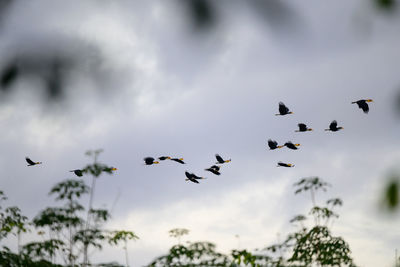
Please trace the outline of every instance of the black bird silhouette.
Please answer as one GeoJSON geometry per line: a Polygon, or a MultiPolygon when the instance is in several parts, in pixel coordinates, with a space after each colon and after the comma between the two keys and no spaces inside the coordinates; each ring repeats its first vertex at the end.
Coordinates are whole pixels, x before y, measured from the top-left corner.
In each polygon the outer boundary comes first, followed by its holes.
{"type": "Polygon", "coordinates": [[[148,157],[144,158],[144,160],[146,165],[158,164],[160,162],[156,161],[155,160],[153,157],[148,157]]]}
{"type": "Polygon", "coordinates": [[[278,143],[276,141],[269,139],[268,141],[268,145],[271,151],[272,150],[273,150],[277,148],[281,148],[284,146],[278,146],[278,143]]]}
{"type": "Polygon", "coordinates": [[[75,172],[73,173],[79,177],[82,177],[83,175],[82,170],[78,169],[74,170],[69,171],[71,172],[75,172]]]}
{"type": "Polygon", "coordinates": [[[301,145],[299,144],[294,144],[290,141],[287,142],[283,145],[289,148],[290,149],[295,150],[299,149],[297,147],[301,145]]]}
{"type": "Polygon", "coordinates": [[[159,157],[158,159],[164,161],[162,160],[171,159],[171,157],[167,156],[161,156],[163,157],[159,157]]]}
{"type": "Polygon", "coordinates": [[[195,183],[199,183],[199,181],[197,180],[203,179],[207,179],[203,177],[200,177],[192,173],[190,173],[187,171],[185,171],[185,174],[187,178],[186,181],[190,181],[195,183]]]}
{"type": "Polygon", "coordinates": [[[183,160],[185,159],[181,158],[171,158],[170,160],[183,164],[185,164],[185,162],[183,160]]]}
{"type": "Polygon", "coordinates": [[[274,114],[277,115],[282,115],[293,114],[293,112],[290,112],[288,106],[287,108],[283,102],[279,102],[279,114],[274,114]]]}
{"type": "Polygon", "coordinates": [[[220,175],[221,173],[219,172],[220,168],[219,166],[214,165],[209,168],[204,170],[209,171],[216,175],[220,175]]]}
{"type": "Polygon", "coordinates": [[[220,164],[227,163],[231,161],[231,159],[227,160],[225,160],[218,154],[215,155],[215,156],[217,160],[216,164],[220,164]]]}
{"type": "Polygon", "coordinates": [[[32,161],[29,157],[26,157],[26,161],[29,165],[26,166],[32,166],[40,164],[42,164],[42,162],[36,162],[32,161]]]}
{"type": "Polygon", "coordinates": [[[367,103],[368,102],[373,102],[373,100],[371,99],[364,99],[360,100],[352,102],[352,104],[357,104],[359,108],[363,110],[363,112],[367,114],[369,111],[369,107],[367,103]]]}
{"type": "Polygon", "coordinates": [[[296,165],[287,163],[280,162],[278,162],[277,167],[293,167],[296,165]]]}
{"type": "Polygon", "coordinates": [[[333,120],[329,126],[329,129],[325,129],[325,131],[331,131],[335,132],[340,130],[344,128],[342,127],[337,127],[337,121],[335,120],[333,120]]]}
{"type": "Polygon", "coordinates": [[[312,131],[313,129],[307,127],[307,125],[303,123],[300,123],[298,124],[299,130],[294,131],[297,132],[301,132],[312,131]]]}

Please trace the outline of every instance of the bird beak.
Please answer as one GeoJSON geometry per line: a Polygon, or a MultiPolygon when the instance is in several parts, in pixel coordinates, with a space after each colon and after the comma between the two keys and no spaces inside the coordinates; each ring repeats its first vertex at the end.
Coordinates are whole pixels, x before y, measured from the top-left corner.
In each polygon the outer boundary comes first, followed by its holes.
{"type": "Polygon", "coordinates": [[[153,164],[159,164],[159,161],[154,161],[153,164]]]}
{"type": "Polygon", "coordinates": [[[167,157],[167,159],[171,159],[171,157],[167,157]]]}
{"type": "Polygon", "coordinates": [[[310,129],[307,130],[312,131],[314,130],[310,128],[310,129]]]}
{"type": "Polygon", "coordinates": [[[300,146],[300,144],[295,144],[295,146],[300,146]]]}
{"type": "Polygon", "coordinates": [[[277,146],[277,148],[283,148],[285,146],[277,146]]]}

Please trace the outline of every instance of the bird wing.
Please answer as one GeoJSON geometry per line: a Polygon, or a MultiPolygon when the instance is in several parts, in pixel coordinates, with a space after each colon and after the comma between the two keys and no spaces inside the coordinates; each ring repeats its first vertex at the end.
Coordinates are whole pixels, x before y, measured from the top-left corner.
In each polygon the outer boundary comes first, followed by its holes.
{"type": "Polygon", "coordinates": [[[194,174],[188,173],[190,172],[185,171],[185,174],[188,179],[192,179],[193,175],[194,174]]]}
{"type": "Polygon", "coordinates": [[[306,131],[307,129],[307,128],[306,124],[302,123],[299,123],[298,126],[299,126],[299,130],[302,131],[306,131]]]}
{"type": "Polygon", "coordinates": [[[189,180],[195,183],[199,183],[200,182],[195,179],[193,178],[188,178],[189,180]]]}
{"type": "Polygon", "coordinates": [[[279,111],[282,115],[282,113],[284,114],[288,112],[289,110],[285,105],[283,102],[279,102],[279,111]]]}
{"type": "Polygon", "coordinates": [[[224,163],[224,161],[222,157],[220,155],[216,154],[215,156],[218,162],[220,163],[224,163]]]}
{"type": "Polygon", "coordinates": [[[368,113],[369,111],[369,107],[368,105],[365,101],[360,103],[357,102],[357,103],[359,107],[360,108],[362,109],[364,113],[368,113]]]}
{"type": "Polygon", "coordinates": [[[276,148],[277,146],[277,142],[270,139],[268,141],[268,146],[272,149],[276,148]]]}
{"type": "Polygon", "coordinates": [[[154,162],[154,158],[152,157],[147,157],[145,158],[144,159],[145,163],[150,164],[154,162]]]}
{"type": "Polygon", "coordinates": [[[26,157],[26,160],[28,164],[33,165],[36,163],[34,162],[30,159],[31,158],[26,157]]]}
{"type": "Polygon", "coordinates": [[[333,129],[331,128],[336,129],[337,127],[337,121],[335,120],[333,120],[330,125],[330,129],[333,129]]]}
{"type": "Polygon", "coordinates": [[[214,169],[218,171],[220,170],[220,167],[216,165],[214,165],[210,167],[210,169],[214,169]]]}

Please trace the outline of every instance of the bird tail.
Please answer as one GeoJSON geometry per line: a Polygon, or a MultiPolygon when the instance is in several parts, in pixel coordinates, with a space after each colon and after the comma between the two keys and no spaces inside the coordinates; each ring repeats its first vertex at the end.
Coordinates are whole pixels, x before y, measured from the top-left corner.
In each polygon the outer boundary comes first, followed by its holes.
{"type": "Polygon", "coordinates": [[[330,129],[325,129],[325,131],[330,131],[330,129]]]}
{"type": "Polygon", "coordinates": [[[282,114],[280,114],[275,114],[275,116],[278,116],[282,114]]]}
{"type": "Polygon", "coordinates": [[[355,104],[357,102],[351,102],[351,104],[355,104]]]}

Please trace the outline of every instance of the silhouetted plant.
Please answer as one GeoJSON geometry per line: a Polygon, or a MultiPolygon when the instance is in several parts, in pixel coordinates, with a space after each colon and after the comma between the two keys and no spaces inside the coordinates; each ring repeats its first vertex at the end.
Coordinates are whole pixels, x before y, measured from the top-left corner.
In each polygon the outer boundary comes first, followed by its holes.
{"type": "Polygon", "coordinates": [[[183,245],[175,245],[170,249],[168,254],[157,258],[151,263],[147,266],[156,267],[183,266],[224,266],[230,266],[230,261],[228,256],[221,253],[215,251],[215,244],[208,242],[197,242],[191,243],[189,241],[187,246],[183,245]]]}
{"type": "Polygon", "coordinates": [[[189,230],[184,228],[173,228],[175,229],[171,229],[169,232],[170,237],[177,238],[178,242],[178,244],[181,244],[181,240],[182,236],[187,235],[189,234],[189,230]]]}
{"type": "MultiPolygon", "coordinates": [[[[97,163],[97,158],[102,149],[87,153],[94,157],[94,163],[86,166],[81,172],[92,175],[92,187],[87,186],[83,179],[69,179],[61,182],[52,187],[49,194],[55,196],[55,200],[63,202],[62,206],[44,208],[32,221],[32,225],[39,230],[38,235],[42,236],[43,240],[28,243],[16,254],[6,247],[0,250],[0,266],[63,266],[55,263],[62,259],[67,266],[77,266],[77,260],[82,259],[80,266],[90,266],[88,255],[89,248],[102,249],[106,240],[111,245],[116,245],[120,242],[125,242],[126,263],[128,267],[127,240],[139,239],[137,235],[129,231],[108,231],[102,227],[111,217],[108,209],[93,209],[93,201],[95,182],[103,172],[110,173],[116,169],[106,165],[97,163]],[[80,202],[83,195],[89,195],[88,209],[84,207],[80,202]],[[48,235],[47,240],[44,235],[48,235]]],[[[19,208],[15,207],[9,207],[4,209],[0,206],[0,240],[11,234],[19,236],[20,233],[27,231],[27,217],[21,215],[19,208]]],[[[121,266],[116,262],[97,264],[97,266],[121,266]]],[[[6,199],[4,193],[0,190],[0,204],[6,199]]]]}
{"type": "Polygon", "coordinates": [[[271,246],[265,249],[271,252],[275,253],[279,250],[280,254],[276,261],[276,266],[355,266],[350,255],[351,253],[349,246],[342,237],[333,236],[327,224],[332,220],[340,216],[332,210],[337,206],[341,206],[343,203],[341,199],[337,198],[330,199],[326,202],[326,206],[317,206],[315,196],[317,191],[326,191],[329,184],[316,177],[302,179],[293,185],[296,187],[295,194],[303,193],[309,191],[311,196],[311,200],[314,206],[310,210],[309,214],[314,217],[314,224],[311,228],[307,228],[304,223],[307,218],[305,215],[298,215],[289,221],[292,223],[300,223],[298,232],[290,233],[282,243],[271,246]],[[283,254],[290,255],[286,260],[282,257],[283,254]]]}

